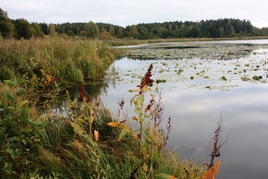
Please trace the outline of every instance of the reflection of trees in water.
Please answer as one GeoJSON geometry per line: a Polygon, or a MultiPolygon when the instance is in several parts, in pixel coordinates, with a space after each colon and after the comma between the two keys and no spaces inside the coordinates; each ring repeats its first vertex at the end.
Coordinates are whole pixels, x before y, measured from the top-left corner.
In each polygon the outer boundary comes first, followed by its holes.
{"type": "Polygon", "coordinates": [[[152,59],[189,59],[193,58],[208,59],[227,60],[232,59],[237,59],[246,57],[252,54],[253,51],[262,48],[268,48],[267,45],[253,44],[249,44],[215,43],[210,43],[208,42],[203,44],[182,44],[178,45],[174,44],[156,45],[142,46],[144,47],[130,49],[125,53],[125,57],[126,56],[133,59],[147,59],[145,60],[152,59]]]}
{"type": "MultiPolygon", "coordinates": [[[[103,80],[98,80],[84,85],[84,88],[86,95],[90,96],[91,99],[94,99],[99,96],[102,92],[106,92],[108,87],[108,83],[102,79],[103,80]]],[[[79,97],[79,84],[75,85],[68,88],[67,89],[68,93],[69,93],[71,100],[77,100],[79,97]]]]}
{"type": "MultiPolygon", "coordinates": [[[[117,85],[119,77],[120,79],[119,75],[119,71],[121,70],[117,69],[116,68],[114,64],[116,63],[114,62],[109,68],[106,72],[105,80],[107,84],[107,88],[108,86],[108,84],[113,86],[115,88],[117,85]]],[[[115,60],[121,60],[121,58],[117,59],[115,60]]]]}
{"type": "MultiPolygon", "coordinates": [[[[58,115],[62,115],[65,116],[67,111],[68,99],[66,91],[68,91],[68,93],[71,101],[72,100],[79,100],[80,95],[79,88],[79,84],[76,85],[68,87],[67,88],[60,91],[53,102],[53,104],[52,111],[58,115]]],[[[95,80],[91,82],[86,84],[83,86],[85,94],[84,93],[85,97],[90,97],[91,100],[93,100],[97,98],[103,92],[107,93],[108,84],[105,80],[101,79],[99,80],[95,80]]],[[[45,109],[44,110],[40,109],[41,112],[45,114],[49,112],[45,109]]]]}

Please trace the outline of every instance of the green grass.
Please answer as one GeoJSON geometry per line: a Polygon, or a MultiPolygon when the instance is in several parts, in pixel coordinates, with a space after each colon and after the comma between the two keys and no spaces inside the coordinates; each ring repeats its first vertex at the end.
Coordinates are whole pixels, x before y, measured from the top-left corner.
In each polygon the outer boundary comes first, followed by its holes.
{"type": "Polygon", "coordinates": [[[153,81],[150,77],[152,67],[149,68],[138,89],[130,90],[134,93],[131,101],[135,107],[135,115],[130,118],[124,113],[124,102],[120,102],[119,111],[116,116],[100,102],[98,97],[91,98],[85,94],[83,83],[79,85],[80,97],[76,100],[67,99],[63,104],[64,113],[60,114],[53,110],[59,91],[56,81],[76,83],[92,77],[102,76],[109,64],[112,56],[110,49],[105,43],[96,41],[72,41],[56,37],[55,38],[23,40],[19,41],[10,40],[1,42],[1,59],[4,66],[10,68],[10,76],[0,76],[4,79],[14,77],[18,80],[6,80],[0,83],[0,174],[1,178],[40,178],[72,178],[76,179],[93,178],[137,178],[141,179],[150,178],[201,178],[205,169],[195,161],[190,161],[181,157],[177,152],[166,148],[169,133],[171,128],[171,118],[167,122],[167,130],[160,128],[162,109],[160,100],[153,93],[151,86],[153,81]],[[133,129],[131,123],[134,119],[140,126],[138,130],[133,129]],[[145,93],[151,94],[149,101],[144,100],[145,93]]]}
{"type": "MultiPolygon", "coordinates": [[[[173,175],[178,169],[169,163],[178,163],[179,157],[167,152],[160,153],[156,151],[150,153],[144,141],[143,155],[140,155],[140,145],[136,138],[129,134],[124,136],[119,142],[118,137],[123,130],[109,126],[108,123],[114,121],[114,118],[109,110],[99,103],[97,99],[89,103],[86,98],[81,102],[69,100],[65,107],[67,108],[66,116],[59,116],[52,112],[48,112],[40,116],[32,104],[25,98],[25,94],[19,91],[26,91],[16,82],[9,81],[1,85],[1,101],[0,105],[1,109],[0,115],[1,115],[0,125],[2,146],[0,163],[1,167],[0,176],[7,178],[26,178],[30,177],[47,178],[51,177],[55,175],[59,178],[128,178],[132,177],[141,178],[153,177],[161,173],[173,175]],[[97,131],[99,135],[99,139],[97,139],[96,132],[92,131],[97,131]],[[11,126],[14,129],[10,130],[11,126]],[[15,153],[19,150],[21,152],[15,153]]],[[[129,130],[131,126],[127,126],[129,130]]]]}
{"type": "MultiPolygon", "coordinates": [[[[23,81],[19,82],[15,81],[8,81],[1,83],[0,100],[0,129],[1,133],[0,168],[0,176],[6,178],[95,178],[168,178],[173,175],[179,178],[200,178],[205,170],[195,162],[181,158],[177,153],[164,147],[162,133],[155,133],[156,129],[161,131],[154,123],[143,126],[143,134],[142,143],[138,140],[136,131],[129,124],[130,118],[124,117],[125,122],[119,122],[117,118],[96,98],[89,101],[85,94],[83,100],[75,101],[69,99],[65,104],[65,116],[59,115],[47,108],[46,113],[40,113],[35,106],[35,102],[30,100],[25,92],[23,81]],[[113,127],[108,123],[117,123],[122,124],[123,128],[117,127],[113,127]],[[120,136],[124,130],[129,130],[122,138],[120,136]]],[[[83,93],[83,89],[79,92],[83,93]]]]}

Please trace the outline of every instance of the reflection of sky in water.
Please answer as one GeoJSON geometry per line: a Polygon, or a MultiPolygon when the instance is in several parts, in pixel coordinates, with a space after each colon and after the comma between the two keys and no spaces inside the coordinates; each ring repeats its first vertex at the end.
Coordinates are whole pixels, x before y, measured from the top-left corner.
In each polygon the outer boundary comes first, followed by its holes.
{"type": "MultiPolygon", "coordinates": [[[[185,66],[183,75],[179,76],[173,74],[175,62],[167,66],[163,66],[163,62],[172,63],[162,60],[151,60],[145,61],[125,59],[116,61],[114,66],[119,73],[119,80],[115,82],[115,86],[110,85],[107,93],[102,95],[103,101],[106,104],[112,109],[118,109],[117,101],[123,97],[126,103],[128,112],[132,115],[128,100],[135,95],[127,91],[133,89],[141,81],[137,76],[143,76],[150,63],[154,63],[153,76],[154,79],[162,77],[167,79],[167,83],[160,83],[159,85],[162,95],[165,112],[164,116],[166,120],[170,116],[172,119],[172,129],[170,137],[169,147],[173,150],[177,145],[179,149],[189,160],[193,155],[201,160],[201,164],[205,161],[209,161],[209,154],[212,147],[212,142],[208,147],[209,141],[212,137],[217,126],[218,119],[222,116],[224,120],[224,129],[222,133],[223,141],[228,135],[228,141],[221,149],[221,155],[219,159],[222,160],[217,179],[234,178],[266,178],[268,175],[268,155],[267,151],[268,145],[268,84],[259,82],[249,81],[244,82],[240,79],[241,75],[232,73],[231,75],[225,72],[234,68],[234,67],[244,69],[244,65],[236,67],[237,63],[244,64],[248,63],[257,64],[253,59],[257,57],[253,57],[242,61],[214,62],[203,63],[203,68],[211,68],[206,72],[210,77],[208,80],[195,75],[197,70],[189,67],[194,63],[198,64],[198,60],[193,59],[192,63],[184,61],[179,61],[180,65],[185,66]],[[228,81],[219,80],[224,73],[228,81]],[[205,88],[207,84],[215,87],[212,90],[205,88]],[[194,81],[188,79],[193,73],[195,77],[194,81]],[[161,68],[167,71],[162,74],[158,73],[161,68]]],[[[266,65],[261,70],[255,71],[249,71],[246,75],[266,74],[266,65]]],[[[201,66],[197,66],[198,67],[201,72],[201,66]]],[[[263,57],[267,59],[267,56],[263,57]]]]}
{"type": "MultiPolygon", "coordinates": [[[[256,175],[256,171],[267,172],[261,168],[268,168],[268,158],[267,151],[268,145],[267,141],[268,133],[268,88],[267,84],[251,84],[246,87],[238,87],[231,91],[190,89],[168,90],[162,89],[162,95],[165,108],[165,120],[170,116],[172,119],[172,128],[169,145],[170,148],[178,147],[188,159],[197,152],[198,148],[200,148],[212,138],[216,128],[217,122],[221,115],[225,121],[222,136],[224,140],[228,135],[228,143],[222,146],[221,155],[222,164],[220,169],[220,173],[218,178],[232,178],[237,175],[238,178],[251,178],[256,175]],[[232,173],[232,177],[228,176],[228,174],[232,173]],[[240,171],[243,173],[235,174],[240,171]]],[[[133,95],[127,91],[133,88],[135,84],[123,84],[116,87],[111,87],[108,91],[107,95],[103,96],[104,103],[109,104],[114,109],[118,109],[117,105],[118,99],[123,98],[125,99],[127,110],[131,112],[131,108],[128,102],[133,95]]],[[[195,155],[203,162],[209,160],[209,154],[212,143],[210,146],[206,145],[195,155]]]]}

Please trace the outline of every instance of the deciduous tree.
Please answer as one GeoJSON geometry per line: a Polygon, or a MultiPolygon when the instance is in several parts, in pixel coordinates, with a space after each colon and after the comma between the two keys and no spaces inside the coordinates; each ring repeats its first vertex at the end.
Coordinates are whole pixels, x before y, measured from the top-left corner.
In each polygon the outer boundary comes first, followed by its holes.
{"type": "Polygon", "coordinates": [[[87,22],[85,29],[87,37],[96,38],[97,38],[100,32],[98,25],[91,21],[88,23],[87,22]]]}
{"type": "Polygon", "coordinates": [[[44,35],[44,34],[41,29],[39,25],[36,23],[32,23],[32,27],[34,31],[34,35],[37,37],[43,37],[44,35]]]}
{"type": "Polygon", "coordinates": [[[34,35],[34,31],[31,25],[27,20],[23,19],[17,19],[15,22],[16,34],[16,38],[19,39],[23,38],[25,39],[29,39],[34,35]]]}
{"type": "Polygon", "coordinates": [[[0,8],[0,34],[1,36],[6,38],[13,37],[14,33],[14,30],[15,28],[11,21],[8,17],[7,13],[5,12],[0,8]]]}

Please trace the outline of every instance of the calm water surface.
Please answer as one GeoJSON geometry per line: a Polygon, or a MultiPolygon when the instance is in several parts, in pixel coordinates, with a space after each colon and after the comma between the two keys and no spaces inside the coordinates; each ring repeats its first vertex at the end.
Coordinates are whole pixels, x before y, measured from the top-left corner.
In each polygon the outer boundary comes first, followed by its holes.
{"type": "MultiPolygon", "coordinates": [[[[117,102],[123,97],[127,105],[126,110],[131,114],[132,109],[128,102],[134,94],[127,91],[134,88],[140,83],[140,77],[144,75],[151,62],[154,66],[152,79],[165,79],[167,83],[160,83],[158,86],[161,92],[165,111],[164,118],[172,117],[172,129],[168,146],[171,150],[177,146],[183,157],[201,160],[200,164],[210,160],[209,155],[211,151],[212,145],[210,141],[214,134],[218,121],[221,116],[224,120],[224,128],[221,135],[224,141],[228,136],[228,142],[222,146],[220,158],[221,164],[217,179],[259,179],[268,178],[268,87],[268,47],[259,46],[247,55],[236,59],[219,60],[215,59],[211,60],[195,57],[191,59],[147,60],[134,59],[125,57],[115,61],[108,73],[107,77],[110,81],[106,91],[102,93],[103,102],[111,109],[116,111],[118,108],[117,102]],[[251,79],[255,75],[263,77],[258,81],[251,79]],[[248,81],[241,80],[241,77],[247,77],[248,81]],[[226,77],[227,81],[221,79],[222,75],[226,77]],[[177,73],[180,69],[184,69],[181,74],[177,73]],[[189,80],[192,75],[194,80],[189,80]]],[[[215,46],[223,43],[227,43],[234,46],[234,53],[238,44],[268,44],[268,40],[252,41],[230,41],[215,43],[215,46]]]]}

